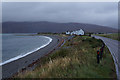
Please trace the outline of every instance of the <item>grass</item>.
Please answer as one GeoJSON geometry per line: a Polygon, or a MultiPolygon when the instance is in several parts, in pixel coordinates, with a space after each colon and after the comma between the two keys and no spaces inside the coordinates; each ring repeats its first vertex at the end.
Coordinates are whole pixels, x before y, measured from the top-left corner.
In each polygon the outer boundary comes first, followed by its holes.
{"type": "Polygon", "coordinates": [[[98,34],[96,35],[109,38],[120,41],[120,35],[119,37],[120,33],[114,33],[112,34],[98,34]]]}
{"type": "Polygon", "coordinates": [[[107,47],[105,46],[103,54],[103,58],[100,62],[100,64],[97,64],[96,61],[96,52],[101,46],[103,44],[101,40],[98,40],[94,38],[89,37],[85,36],[87,37],[81,36],[83,37],[76,36],[71,40],[66,42],[63,47],[59,50],[40,59],[40,64],[32,71],[25,71],[24,73],[20,73],[13,78],[116,78],[115,68],[112,57],[107,47]],[[64,48],[67,47],[70,46],[69,48],[64,48]]]}

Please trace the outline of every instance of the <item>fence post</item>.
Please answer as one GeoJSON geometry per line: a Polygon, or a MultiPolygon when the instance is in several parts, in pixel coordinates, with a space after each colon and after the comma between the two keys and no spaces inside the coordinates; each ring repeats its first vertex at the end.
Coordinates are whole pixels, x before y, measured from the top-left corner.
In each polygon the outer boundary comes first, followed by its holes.
{"type": "Polygon", "coordinates": [[[100,48],[100,59],[102,59],[103,53],[103,48],[104,47],[100,48]]]}
{"type": "Polygon", "coordinates": [[[103,50],[105,45],[103,44],[101,48],[100,49],[100,59],[102,59],[103,55],[103,50]]]}

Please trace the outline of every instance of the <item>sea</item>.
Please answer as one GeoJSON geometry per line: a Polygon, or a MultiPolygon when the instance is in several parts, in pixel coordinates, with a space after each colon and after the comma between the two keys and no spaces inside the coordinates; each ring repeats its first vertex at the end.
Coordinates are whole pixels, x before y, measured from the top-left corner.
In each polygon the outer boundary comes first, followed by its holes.
{"type": "Polygon", "coordinates": [[[25,35],[21,34],[23,35],[19,34],[1,34],[2,36],[2,63],[1,61],[0,66],[10,62],[26,56],[46,46],[52,41],[52,38],[45,36],[30,36],[23,34],[25,35]]]}

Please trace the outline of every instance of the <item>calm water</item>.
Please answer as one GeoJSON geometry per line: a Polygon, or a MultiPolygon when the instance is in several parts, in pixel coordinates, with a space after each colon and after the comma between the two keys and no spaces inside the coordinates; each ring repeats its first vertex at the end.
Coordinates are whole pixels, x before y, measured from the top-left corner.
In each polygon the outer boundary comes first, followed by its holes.
{"type": "Polygon", "coordinates": [[[25,56],[39,49],[44,47],[49,44],[52,40],[51,38],[44,36],[17,36],[14,34],[5,34],[3,35],[2,36],[2,63],[0,63],[0,65],[3,65],[4,64],[12,61],[25,56]]]}

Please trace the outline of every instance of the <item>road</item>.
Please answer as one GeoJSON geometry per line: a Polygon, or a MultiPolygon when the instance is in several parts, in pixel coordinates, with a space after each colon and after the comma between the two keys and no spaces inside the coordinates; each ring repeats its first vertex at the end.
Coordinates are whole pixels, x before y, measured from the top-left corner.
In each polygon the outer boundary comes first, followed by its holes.
{"type": "Polygon", "coordinates": [[[120,48],[119,43],[120,45],[120,42],[119,41],[108,38],[97,36],[91,35],[98,39],[101,39],[103,41],[110,51],[113,57],[116,69],[116,72],[118,80],[120,80],[120,53],[118,53],[120,48]]]}

